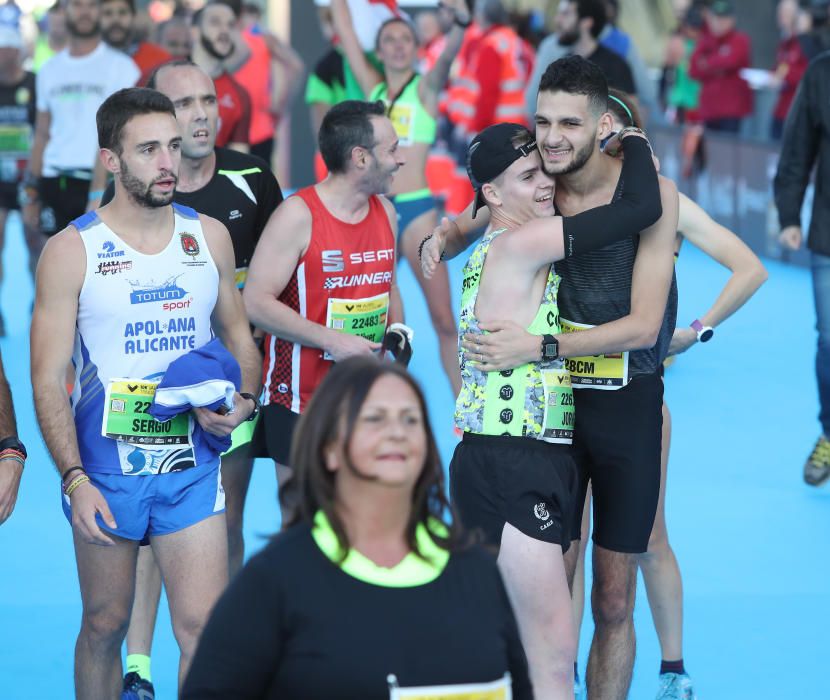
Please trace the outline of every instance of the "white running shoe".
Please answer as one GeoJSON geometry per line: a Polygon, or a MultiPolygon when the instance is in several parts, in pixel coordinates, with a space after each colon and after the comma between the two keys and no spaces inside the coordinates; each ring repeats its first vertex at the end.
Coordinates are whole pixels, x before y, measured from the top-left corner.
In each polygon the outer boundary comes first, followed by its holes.
{"type": "Polygon", "coordinates": [[[656,700],[696,700],[691,679],[687,674],[665,673],[659,676],[660,685],[657,693],[656,700]]]}

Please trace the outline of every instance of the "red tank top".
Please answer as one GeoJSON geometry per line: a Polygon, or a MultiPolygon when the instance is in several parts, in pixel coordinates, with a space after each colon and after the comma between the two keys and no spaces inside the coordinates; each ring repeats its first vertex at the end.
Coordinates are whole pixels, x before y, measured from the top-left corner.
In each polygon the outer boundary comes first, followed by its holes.
{"type": "MultiPolygon", "coordinates": [[[[394,238],[385,208],[377,195],[369,198],[369,214],[358,224],[349,224],[334,217],[327,209],[312,186],[298,191],[294,196],[300,197],[309,209],[312,217],[311,240],[307,249],[279,300],[310,321],[340,331],[380,341],[385,331],[395,261],[394,238]]],[[[312,394],[332,365],[321,349],[302,346],[268,334],[265,339],[265,354],[263,366],[263,383],[266,389],[264,403],[281,405],[297,413],[302,413],[312,394]]]]}

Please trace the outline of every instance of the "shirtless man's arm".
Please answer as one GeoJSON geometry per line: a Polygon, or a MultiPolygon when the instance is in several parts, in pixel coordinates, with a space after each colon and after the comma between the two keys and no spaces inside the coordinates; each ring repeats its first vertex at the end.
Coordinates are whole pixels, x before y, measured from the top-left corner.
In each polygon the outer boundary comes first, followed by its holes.
{"type": "MultiPolygon", "coordinates": [[[[73,416],[65,384],[66,372],[72,356],[79,295],[85,274],[86,262],[84,247],[77,230],[71,225],[51,239],[44,248],[38,265],[36,279],[36,300],[33,313],[30,338],[31,358],[31,376],[36,414],[46,444],[61,476],[73,466],[82,466],[73,416]]],[[[71,494],[72,526],[86,543],[102,545],[113,545],[114,541],[102,531],[96,522],[95,516],[98,512],[109,527],[115,529],[117,525],[103,496],[90,481],[76,488],[71,494]]]]}
{"type": "MultiPolygon", "coordinates": [[[[23,470],[23,465],[13,459],[0,460],[0,524],[6,521],[12,514],[16,501],[23,470]]],[[[0,360],[0,438],[17,437],[17,426],[10,388],[3,369],[2,360],[0,360]]]]}
{"type": "Polygon", "coordinates": [[[340,333],[308,320],[279,300],[281,295],[306,252],[311,240],[312,216],[305,203],[298,197],[291,197],[277,208],[266,225],[249,266],[249,273],[243,295],[246,310],[251,323],[280,338],[306,346],[325,350],[337,361],[353,355],[368,354],[381,346],[361,337],[340,333]]]}

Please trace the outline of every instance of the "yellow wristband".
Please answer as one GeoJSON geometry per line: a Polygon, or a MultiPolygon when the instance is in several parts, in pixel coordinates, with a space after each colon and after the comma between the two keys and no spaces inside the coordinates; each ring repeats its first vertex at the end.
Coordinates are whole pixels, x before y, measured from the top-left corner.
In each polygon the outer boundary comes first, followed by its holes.
{"type": "Polygon", "coordinates": [[[74,479],[66,489],[65,494],[68,497],[81,485],[90,481],[89,476],[83,475],[74,479]]]}

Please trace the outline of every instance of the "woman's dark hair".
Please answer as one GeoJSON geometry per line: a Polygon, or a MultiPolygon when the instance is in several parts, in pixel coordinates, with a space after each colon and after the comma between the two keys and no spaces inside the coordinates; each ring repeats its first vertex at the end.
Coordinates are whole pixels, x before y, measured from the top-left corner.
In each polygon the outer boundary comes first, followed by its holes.
{"type": "Polygon", "coordinates": [[[573,95],[584,95],[588,97],[590,108],[597,117],[606,112],[608,99],[608,86],[606,78],[601,68],[587,59],[577,55],[573,55],[556,60],[549,65],[542,76],[539,86],[539,92],[562,92],[573,95]]]}
{"type": "Polygon", "coordinates": [[[423,556],[418,547],[416,533],[418,526],[423,525],[434,542],[445,549],[454,550],[460,541],[460,531],[455,519],[447,523],[451,509],[445,493],[444,473],[435,439],[429,422],[424,395],[412,376],[400,365],[370,357],[352,357],[334,365],[316,390],[304,413],[300,417],[292,443],[290,463],[296,472],[299,483],[301,519],[311,523],[317,510],[325,514],[337,538],[343,559],[347,555],[350,545],[343,523],[335,508],[335,474],[326,466],[326,450],[339,441],[343,443],[346,469],[357,471],[351,460],[351,439],[361,408],[374,384],[384,376],[397,377],[409,385],[417,397],[421,409],[427,449],[423,468],[413,490],[411,511],[406,528],[407,543],[418,556],[423,556]],[[436,532],[430,521],[442,522],[446,530],[436,532]]]}
{"type": "Polygon", "coordinates": [[[147,114],[162,113],[170,114],[175,120],[175,110],[173,104],[169,98],[156,90],[140,87],[120,89],[108,97],[99,108],[96,115],[96,119],[99,147],[108,149],[119,155],[122,153],[121,138],[124,127],[134,117],[147,114]]]}
{"type": "Polygon", "coordinates": [[[356,146],[371,150],[375,147],[374,133],[371,116],[385,116],[384,102],[367,102],[355,100],[346,100],[335,105],[328,111],[322,121],[318,137],[319,150],[327,169],[332,173],[344,173],[350,160],[352,151],[356,146]]]}
{"type": "Polygon", "coordinates": [[[383,21],[378,30],[375,39],[375,50],[379,50],[381,36],[384,30],[389,26],[393,24],[398,23],[405,25],[411,32],[416,46],[419,44],[417,32],[410,22],[402,17],[391,17],[383,21]]]}
{"type": "Polygon", "coordinates": [[[631,99],[630,94],[610,87],[607,106],[607,110],[625,126],[633,126],[638,128],[642,128],[642,121],[638,109],[631,99]]]}

